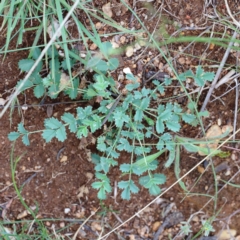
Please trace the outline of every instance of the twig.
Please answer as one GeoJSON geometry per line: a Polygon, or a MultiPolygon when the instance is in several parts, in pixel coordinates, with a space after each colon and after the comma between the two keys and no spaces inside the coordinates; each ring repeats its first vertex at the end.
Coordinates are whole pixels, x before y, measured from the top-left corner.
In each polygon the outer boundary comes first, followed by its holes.
{"type": "MultiPolygon", "coordinates": [[[[220,80],[218,82],[215,86],[215,90],[216,89],[223,84],[227,82],[231,79],[232,75],[236,74],[235,73],[235,70],[233,69],[229,72],[220,80]]],[[[235,75],[234,78],[236,77],[235,75]]]]}
{"type": "Polygon", "coordinates": [[[105,124],[114,110],[117,106],[122,97],[122,94],[120,94],[111,107],[108,114],[107,115],[104,119],[102,123],[101,122],[101,127],[105,124]]]}
{"type": "Polygon", "coordinates": [[[210,88],[206,97],[202,106],[201,111],[204,111],[208,103],[214,89],[216,85],[217,81],[218,80],[223,68],[228,57],[232,46],[233,44],[233,40],[235,39],[237,35],[237,31],[235,31],[230,42],[226,51],[221,62],[217,72],[210,88]]]}
{"type": "Polygon", "coordinates": [[[240,27],[240,25],[239,21],[236,20],[233,16],[229,7],[227,0],[225,0],[225,5],[227,9],[227,11],[229,15],[233,21],[236,26],[239,27],[240,27]]]}

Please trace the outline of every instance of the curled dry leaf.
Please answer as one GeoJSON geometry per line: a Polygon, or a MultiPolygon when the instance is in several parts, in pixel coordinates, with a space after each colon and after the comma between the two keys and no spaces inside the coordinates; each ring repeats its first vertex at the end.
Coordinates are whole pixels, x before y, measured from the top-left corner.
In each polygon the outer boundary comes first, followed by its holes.
{"type": "Polygon", "coordinates": [[[59,86],[60,90],[61,91],[67,88],[68,87],[72,86],[71,85],[70,77],[66,74],[64,73],[61,74],[60,82],[59,86]]]}
{"type": "Polygon", "coordinates": [[[77,198],[82,198],[84,195],[85,193],[87,195],[89,192],[88,186],[87,188],[84,184],[83,187],[82,185],[79,189],[79,192],[77,196],[77,198]]]}
{"type": "Polygon", "coordinates": [[[105,15],[106,15],[111,18],[113,15],[113,13],[111,9],[111,3],[110,2],[108,3],[104,5],[103,5],[102,9],[105,15]]]}
{"type": "Polygon", "coordinates": [[[222,128],[222,133],[224,133],[228,131],[230,134],[233,130],[233,126],[229,125],[224,125],[222,128]]]}
{"type": "MultiPolygon", "coordinates": [[[[52,38],[54,34],[59,27],[60,25],[59,23],[55,18],[49,26],[48,25],[47,32],[50,38],[52,38]]],[[[58,37],[62,36],[61,35],[61,31],[60,31],[57,36],[58,37]]]]}
{"type": "MultiPolygon", "coordinates": [[[[208,129],[208,130],[206,134],[206,139],[213,138],[220,136],[222,134],[222,130],[221,129],[218,125],[214,125],[212,126],[208,129]]],[[[204,148],[217,149],[218,145],[219,139],[216,139],[213,143],[205,144],[200,144],[200,147],[204,148]]],[[[198,152],[200,156],[204,156],[207,154],[203,153],[205,152],[199,151],[198,152]]]]}
{"type": "MultiPolygon", "coordinates": [[[[24,210],[24,211],[17,215],[17,219],[21,219],[29,215],[31,213],[27,210],[24,210]]],[[[33,209],[33,212],[36,208],[36,206],[32,206],[33,207],[30,207],[32,211],[33,209]]]]}
{"type": "Polygon", "coordinates": [[[96,222],[92,222],[91,227],[93,231],[101,231],[102,229],[102,228],[100,224],[96,222]]]}

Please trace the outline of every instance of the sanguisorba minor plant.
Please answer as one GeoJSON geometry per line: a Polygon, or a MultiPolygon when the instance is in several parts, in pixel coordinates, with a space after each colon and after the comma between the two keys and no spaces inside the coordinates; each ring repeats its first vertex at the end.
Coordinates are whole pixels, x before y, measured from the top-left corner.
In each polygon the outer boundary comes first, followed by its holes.
{"type": "MultiPolygon", "coordinates": [[[[128,152],[130,156],[129,161],[119,166],[125,180],[119,181],[118,186],[122,191],[121,197],[124,199],[130,199],[132,193],[138,193],[139,188],[132,178],[134,174],[139,176],[139,184],[148,189],[151,195],[158,195],[161,191],[159,185],[165,183],[166,179],[165,175],[152,172],[157,169],[159,162],[157,159],[163,152],[168,151],[168,158],[165,163],[165,167],[169,167],[173,163],[176,153],[176,140],[174,136],[181,128],[182,121],[195,126],[198,124],[198,119],[195,114],[195,107],[192,101],[188,106],[188,110],[183,110],[179,104],[171,102],[156,104],[159,93],[163,94],[167,85],[171,85],[173,79],[166,79],[162,82],[153,79],[154,88],[142,87],[133,74],[125,74],[130,83],[125,86],[125,95],[116,88],[116,83],[110,73],[112,71],[118,68],[118,59],[111,57],[111,52],[112,46],[110,42],[103,42],[101,48],[107,50],[103,56],[97,55],[89,59],[86,68],[95,70],[92,83],[88,84],[85,89],[79,89],[79,80],[75,79],[62,82],[61,75],[61,71],[66,68],[65,59],[61,59],[54,47],[49,51],[50,63],[50,71],[47,77],[42,78],[40,73],[44,63],[39,63],[39,65],[25,84],[21,91],[32,88],[36,97],[41,97],[45,94],[52,98],[56,98],[61,91],[67,94],[71,99],[75,99],[79,92],[83,93],[83,97],[86,101],[96,97],[102,98],[99,107],[95,108],[91,106],[81,107],[77,107],[75,114],[66,112],[58,119],[53,117],[45,119],[42,134],[43,139],[48,142],[55,138],[62,142],[67,139],[67,135],[66,128],[78,138],[87,137],[89,133],[94,133],[101,128],[103,133],[97,137],[97,148],[102,154],[92,153],[92,160],[95,165],[96,177],[98,180],[92,184],[92,187],[98,190],[98,199],[106,199],[108,193],[112,191],[110,180],[107,175],[113,166],[118,166],[118,159],[122,151],[128,152]],[[159,141],[154,145],[147,144],[147,140],[153,136],[159,141]],[[103,131],[102,127],[106,123],[107,129],[103,131]]],[[[210,72],[204,72],[202,68],[198,66],[195,73],[191,70],[181,74],[175,80],[183,82],[188,78],[194,79],[196,85],[203,86],[206,81],[212,81],[214,74],[210,72]]],[[[8,136],[11,141],[21,138],[25,146],[30,144],[29,136],[36,132],[30,132],[24,127],[23,123],[19,123],[18,128],[16,132],[11,132],[8,136]]],[[[24,59],[19,62],[19,68],[23,71],[29,71],[38,55],[40,50],[36,49],[33,54],[31,59],[24,59]]],[[[70,61],[73,65],[75,61],[70,61]]],[[[192,148],[195,152],[197,148],[192,148]]],[[[207,113],[198,113],[203,115],[207,113]]]]}

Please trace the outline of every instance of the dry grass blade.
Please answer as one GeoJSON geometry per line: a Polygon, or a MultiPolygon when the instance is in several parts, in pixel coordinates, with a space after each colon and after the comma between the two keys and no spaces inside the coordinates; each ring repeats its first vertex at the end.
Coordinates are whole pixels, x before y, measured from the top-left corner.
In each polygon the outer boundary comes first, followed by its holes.
{"type": "Polygon", "coordinates": [[[215,88],[217,81],[218,80],[224,66],[229,55],[231,48],[233,44],[233,40],[235,39],[237,35],[237,31],[235,31],[233,35],[226,51],[221,62],[217,72],[210,88],[206,97],[202,106],[201,111],[204,111],[208,103],[213,91],[215,88]]]}

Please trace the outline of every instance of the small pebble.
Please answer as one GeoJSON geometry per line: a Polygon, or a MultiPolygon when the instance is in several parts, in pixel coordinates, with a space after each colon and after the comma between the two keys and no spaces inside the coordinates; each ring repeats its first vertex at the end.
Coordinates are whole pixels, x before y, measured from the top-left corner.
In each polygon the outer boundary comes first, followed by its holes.
{"type": "Polygon", "coordinates": [[[231,159],[234,161],[236,161],[237,158],[235,153],[232,153],[231,155],[231,159]]]}
{"type": "Polygon", "coordinates": [[[60,228],[64,228],[65,227],[65,223],[63,222],[62,222],[59,224],[60,228]]]}
{"type": "Polygon", "coordinates": [[[127,57],[131,57],[133,55],[134,51],[133,47],[132,46],[128,46],[125,51],[125,53],[127,57]]]}
{"type": "Polygon", "coordinates": [[[125,36],[121,36],[120,39],[121,44],[124,44],[126,41],[126,37],[125,36]]]}
{"type": "Polygon", "coordinates": [[[184,63],[185,65],[185,58],[184,57],[180,57],[178,60],[179,63],[183,65],[184,63]]]}
{"type": "Polygon", "coordinates": [[[66,214],[70,213],[71,209],[69,208],[65,208],[64,211],[65,215],[66,214]]]}
{"type": "Polygon", "coordinates": [[[92,50],[92,51],[97,49],[98,46],[94,43],[90,45],[90,50],[92,50]]]}

